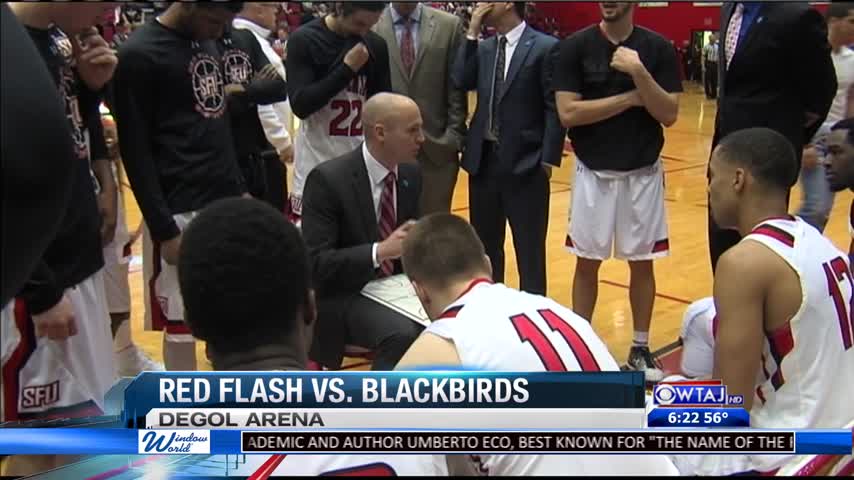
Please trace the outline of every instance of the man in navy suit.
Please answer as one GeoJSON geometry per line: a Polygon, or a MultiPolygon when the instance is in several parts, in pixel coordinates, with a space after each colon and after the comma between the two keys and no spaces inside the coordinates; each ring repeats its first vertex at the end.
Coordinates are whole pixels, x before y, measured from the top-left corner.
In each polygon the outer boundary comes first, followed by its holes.
{"type": "Polygon", "coordinates": [[[565,131],[561,126],[555,107],[551,79],[557,40],[530,28],[524,20],[525,2],[480,2],[473,13],[466,39],[459,52],[452,73],[452,79],[457,88],[477,91],[478,104],[467,137],[462,166],[469,174],[470,217],[492,263],[494,281],[504,281],[504,247],[506,220],[510,222],[517,259],[521,290],[538,294],[546,294],[546,267],[545,244],[548,223],[550,167],[560,165],[565,131]],[[480,43],[476,39],[482,24],[493,27],[497,35],[480,43]]]}

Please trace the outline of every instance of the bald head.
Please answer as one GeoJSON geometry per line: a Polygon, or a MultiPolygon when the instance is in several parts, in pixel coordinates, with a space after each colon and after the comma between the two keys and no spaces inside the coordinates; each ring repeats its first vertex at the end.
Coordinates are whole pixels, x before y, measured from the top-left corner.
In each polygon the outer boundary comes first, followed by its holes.
{"type": "Polygon", "coordinates": [[[414,160],[424,140],[422,132],[422,121],[418,105],[411,99],[402,95],[391,93],[380,93],[371,97],[365,104],[362,111],[362,121],[366,141],[371,152],[381,162],[395,164],[414,160]]]}

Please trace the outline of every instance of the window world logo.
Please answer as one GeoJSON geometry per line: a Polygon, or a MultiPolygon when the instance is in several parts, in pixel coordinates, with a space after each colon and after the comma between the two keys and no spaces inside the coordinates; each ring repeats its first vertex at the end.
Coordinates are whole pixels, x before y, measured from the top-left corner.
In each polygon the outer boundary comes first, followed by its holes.
{"type": "Polygon", "coordinates": [[[719,381],[686,381],[680,382],[660,383],[653,388],[653,400],[655,405],[661,407],[715,406],[730,405],[743,405],[743,395],[728,395],[726,387],[719,381]]]}
{"type": "Polygon", "coordinates": [[[210,430],[138,430],[138,452],[141,454],[147,453],[154,454],[210,454],[210,430]]]}

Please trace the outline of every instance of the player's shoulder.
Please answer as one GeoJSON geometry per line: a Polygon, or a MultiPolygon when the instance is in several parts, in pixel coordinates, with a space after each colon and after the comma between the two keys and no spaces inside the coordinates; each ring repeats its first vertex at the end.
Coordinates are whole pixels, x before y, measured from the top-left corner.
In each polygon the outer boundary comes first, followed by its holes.
{"type": "Polygon", "coordinates": [[[639,25],[635,25],[634,27],[640,37],[644,38],[645,40],[657,45],[671,45],[670,41],[663,36],[659,33],[655,31],[639,25]]]}
{"type": "Polygon", "coordinates": [[[310,39],[323,35],[326,30],[321,23],[324,18],[316,18],[300,26],[289,36],[289,43],[295,40],[298,42],[306,41],[310,41],[310,39]]]}
{"type": "Polygon", "coordinates": [[[772,278],[778,275],[782,263],[780,255],[763,243],[748,237],[726,251],[718,260],[715,273],[715,283],[721,282],[725,284],[742,285],[747,285],[772,278]]]}
{"type": "Polygon", "coordinates": [[[563,45],[574,45],[586,43],[597,35],[601,35],[598,24],[594,24],[573,33],[559,42],[563,45]]]}

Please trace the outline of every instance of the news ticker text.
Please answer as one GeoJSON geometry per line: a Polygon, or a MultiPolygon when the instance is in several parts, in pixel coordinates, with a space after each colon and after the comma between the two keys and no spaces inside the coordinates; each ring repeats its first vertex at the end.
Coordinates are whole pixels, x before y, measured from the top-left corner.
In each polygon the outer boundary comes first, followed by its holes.
{"type": "Polygon", "coordinates": [[[156,454],[326,453],[336,454],[388,453],[499,453],[538,454],[543,453],[586,454],[666,453],[696,455],[712,453],[791,454],[852,454],[851,430],[795,430],[787,431],[765,430],[658,430],[636,429],[606,430],[587,429],[511,430],[383,430],[362,429],[347,431],[220,430],[99,428],[0,428],[0,454],[84,454],[97,455],[149,453],[156,454]]]}
{"type": "Polygon", "coordinates": [[[695,432],[654,431],[648,432],[278,432],[242,431],[241,444],[243,453],[505,453],[735,453],[796,453],[795,432],[745,431],[741,432],[721,431],[695,432]]]}

